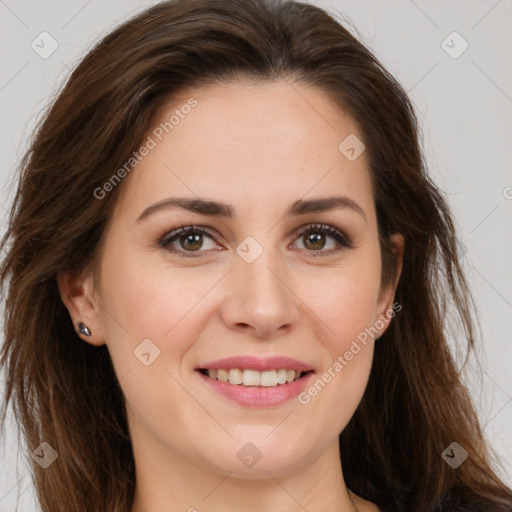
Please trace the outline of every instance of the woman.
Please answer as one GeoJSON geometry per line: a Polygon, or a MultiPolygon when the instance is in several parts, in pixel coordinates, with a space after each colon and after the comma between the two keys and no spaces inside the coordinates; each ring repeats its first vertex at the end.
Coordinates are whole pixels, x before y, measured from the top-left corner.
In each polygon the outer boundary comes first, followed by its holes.
{"type": "Polygon", "coordinates": [[[494,473],[474,410],[447,345],[443,317],[452,304],[465,330],[469,348],[474,344],[470,293],[458,262],[454,225],[445,199],[428,177],[419,146],[415,114],[404,91],[364,46],[322,9],[296,2],[175,0],[152,7],[110,33],[83,59],[46,115],[22,164],[18,189],[3,244],[9,243],[0,276],[5,287],[5,339],[1,361],[7,376],[5,409],[10,400],[31,452],[37,495],[43,511],[308,510],[379,511],[511,511],[512,493],[494,473]]]}

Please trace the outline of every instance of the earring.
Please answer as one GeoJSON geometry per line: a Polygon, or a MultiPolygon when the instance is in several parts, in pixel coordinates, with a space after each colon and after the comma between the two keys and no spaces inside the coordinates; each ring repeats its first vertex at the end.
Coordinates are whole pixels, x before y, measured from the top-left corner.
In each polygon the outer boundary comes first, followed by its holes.
{"type": "Polygon", "coordinates": [[[78,329],[80,333],[81,334],[85,336],[91,336],[91,332],[90,330],[83,322],[79,322],[78,325],[78,329]]]}

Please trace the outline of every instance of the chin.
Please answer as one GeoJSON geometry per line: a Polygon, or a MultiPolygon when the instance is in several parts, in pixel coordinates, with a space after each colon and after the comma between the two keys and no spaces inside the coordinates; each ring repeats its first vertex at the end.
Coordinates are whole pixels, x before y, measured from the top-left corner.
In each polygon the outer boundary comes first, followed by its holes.
{"type": "Polygon", "coordinates": [[[270,441],[271,434],[268,439],[249,441],[250,437],[246,436],[244,442],[234,442],[222,449],[218,445],[215,454],[209,453],[204,455],[204,459],[219,472],[230,473],[230,477],[249,480],[254,479],[268,479],[269,473],[274,477],[297,473],[301,466],[312,463],[308,460],[313,458],[313,446],[310,453],[302,451],[306,448],[303,443],[297,443],[293,441],[285,441],[284,437],[270,441]]]}

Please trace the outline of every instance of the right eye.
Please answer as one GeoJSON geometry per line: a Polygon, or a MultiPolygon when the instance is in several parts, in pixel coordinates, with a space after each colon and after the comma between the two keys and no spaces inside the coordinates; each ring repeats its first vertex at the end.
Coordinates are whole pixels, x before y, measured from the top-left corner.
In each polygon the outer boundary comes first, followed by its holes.
{"type": "Polygon", "coordinates": [[[198,257],[205,250],[201,250],[204,243],[203,239],[205,236],[213,240],[213,233],[208,227],[191,225],[187,226],[183,226],[166,233],[158,240],[158,244],[169,252],[177,254],[183,257],[198,257]],[[176,247],[176,243],[180,245],[180,247],[176,247]],[[192,253],[199,253],[197,255],[192,253]]]}

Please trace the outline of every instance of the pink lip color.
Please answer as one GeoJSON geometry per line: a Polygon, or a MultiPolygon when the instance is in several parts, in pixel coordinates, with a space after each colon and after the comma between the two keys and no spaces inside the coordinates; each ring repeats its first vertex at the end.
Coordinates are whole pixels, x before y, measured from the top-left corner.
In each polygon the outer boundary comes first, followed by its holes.
{"type": "Polygon", "coordinates": [[[311,366],[299,360],[282,356],[278,357],[259,358],[252,356],[236,356],[222,359],[202,365],[195,369],[236,369],[234,368],[262,371],[284,369],[295,370],[305,372],[313,369],[311,366]]]}
{"type": "Polygon", "coordinates": [[[313,373],[308,374],[292,382],[272,387],[262,387],[237,385],[219,381],[198,372],[199,376],[216,391],[228,398],[241,405],[251,407],[260,407],[277,406],[287,401],[296,396],[304,390],[313,373]]]}

